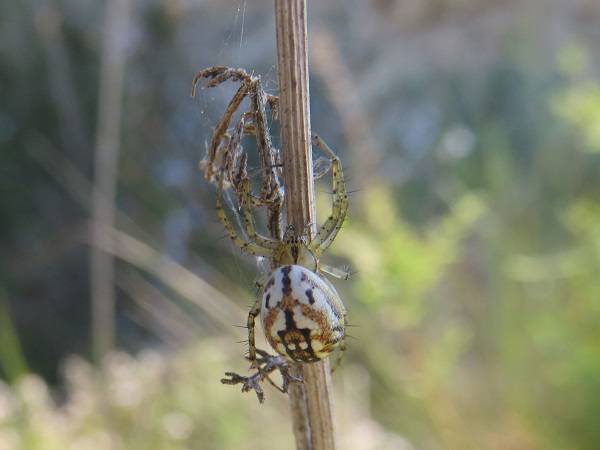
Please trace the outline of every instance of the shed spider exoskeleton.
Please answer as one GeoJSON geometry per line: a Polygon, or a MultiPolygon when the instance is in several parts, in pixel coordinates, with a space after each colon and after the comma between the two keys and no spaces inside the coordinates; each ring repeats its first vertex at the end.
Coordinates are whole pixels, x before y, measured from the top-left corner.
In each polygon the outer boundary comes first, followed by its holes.
{"type": "Polygon", "coordinates": [[[242,83],[215,129],[204,165],[206,177],[217,184],[216,208],[218,217],[234,244],[246,254],[270,259],[272,271],[261,287],[261,294],[250,310],[247,321],[249,350],[248,359],[255,365],[257,360],[255,342],[255,318],[260,314],[265,335],[270,345],[281,355],[293,362],[312,362],[327,358],[338,345],[341,351],[339,361],[345,349],[346,310],[333,285],[318,274],[325,273],[344,280],[349,277],[346,271],[320,264],[320,257],[331,244],[342,226],[348,209],[348,197],[340,160],[318,135],[313,137],[313,143],[331,160],[333,204],[331,214],[311,240],[303,230],[288,226],[282,237],[279,226],[282,196],[275,161],[276,152],[271,143],[265,112],[265,104],[270,104],[272,110],[276,107],[277,97],[266,95],[260,85],[260,79],[249,75],[244,70],[215,67],[198,72],[194,80],[194,87],[202,78],[209,79],[205,87],[213,87],[229,79],[242,83]],[[241,138],[245,135],[255,135],[263,169],[261,194],[256,197],[251,191],[251,183],[246,170],[247,155],[241,151],[241,138]],[[226,186],[234,189],[241,214],[241,234],[236,231],[223,206],[223,196],[226,186]],[[257,233],[252,209],[267,205],[269,213],[269,229],[273,238],[257,233]],[[227,133],[233,116],[247,95],[250,99],[250,110],[242,113],[240,121],[232,134],[227,133]]]}

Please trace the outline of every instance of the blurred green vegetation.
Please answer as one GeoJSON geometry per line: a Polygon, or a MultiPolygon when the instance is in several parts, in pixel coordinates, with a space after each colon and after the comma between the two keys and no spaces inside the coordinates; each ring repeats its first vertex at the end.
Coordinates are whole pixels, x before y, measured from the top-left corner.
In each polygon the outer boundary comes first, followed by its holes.
{"type": "MultiPolygon", "coordinates": [[[[326,260],[349,265],[358,273],[347,282],[336,284],[347,306],[352,326],[348,360],[335,375],[342,449],[565,449],[600,449],[600,169],[600,58],[597,32],[600,10],[594,3],[558,1],[549,6],[533,0],[510,6],[470,0],[461,2],[324,2],[311,8],[315,51],[326,45],[321,33],[328,31],[337,46],[327,54],[332,68],[315,63],[311,80],[313,127],[340,153],[354,190],[349,218],[326,260]]],[[[230,246],[214,216],[213,193],[196,168],[214,124],[234,88],[204,94],[194,103],[187,98],[193,70],[217,64],[241,66],[261,74],[269,92],[275,92],[271,2],[151,2],[137,6],[130,30],[118,196],[118,228],[165,258],[148,262],[125,251],[118,255],[117,348],[100,366],[90,365],[89,314],[86,183],[91,177],[101,28],[102,2],[21,2],[14,0],[0,4],[0,375],[0,450],[93,449],[239,449],[292,448],[285,398],[269,388],[265,405],[217,381],[226,370],[244,371],[242,331],[219,323],[242,324],[257,266],[230,246]],[[211,306],[215,291],[187,281],[195,276],[217,287],[227,301],[222,309],[211,306]],[[166,260],[190,270],[178,273],[166,260]]],[[[323,183],[318,208],[326,214],[329,198],[323,183]]]]}

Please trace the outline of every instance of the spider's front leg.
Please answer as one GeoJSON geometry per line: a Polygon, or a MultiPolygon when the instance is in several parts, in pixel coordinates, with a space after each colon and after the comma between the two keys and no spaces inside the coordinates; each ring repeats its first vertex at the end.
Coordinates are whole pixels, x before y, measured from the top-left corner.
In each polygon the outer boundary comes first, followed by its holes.
{"type": "Polygon", "coordinates": [[[348,197],[342,169],[341,161],[333,151],[318,135],[313,135],[313,144],[315,145],[330,157],[332,162],[332,186],[333,204],[331,214],[319,230],[317,234],[310,244],[312,251],[318,256],[331,245],[337,234],[341,228],[346,216],[348,208],[348,197]]]}

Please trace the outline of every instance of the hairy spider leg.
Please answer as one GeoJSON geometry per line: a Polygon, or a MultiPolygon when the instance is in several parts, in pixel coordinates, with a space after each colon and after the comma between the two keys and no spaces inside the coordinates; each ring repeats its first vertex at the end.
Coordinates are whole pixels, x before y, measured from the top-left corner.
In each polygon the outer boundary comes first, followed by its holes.
{"type": "Polygon", "coordinates": [[[338,279],[345,280],[349,280],[351,273],[347,270],[343,268],[334,267],[329,265],[319,263],[319,271],[326,274],[338,279]]]}
{"type": "Polygon", "coordinates": [[[261,303],[262,299],[260,294],[255,301],[248,315],[247,321],[248,335],[248,339],[249,351],[248,358],[251,362],[252,366],[254,366],[256,361],[255,328],[255,318],[259,315],[261,307],[261,303]]]}
{"type": "Polygon", "coordinates": [[[332,211],[330,216],[320,228],[315,237],[311,242],[310,246],[314,253],[318,256],[331,245],[342,225],[345,219],[348,208],[348,198],[340,159],[337,156],[333,151],[318,135],[313,135],[313,143],[331,158],[332,162],[332,174],[333,198],[332,211]]]}
{"type": "Polygon", "coordinates": [[[218,184],[216,199],[216,210],[218,218],[222,223],[233,243],[245,253],[252,256],[272,257],[273,251],[272,249],[262,246],[249,240],[245,240],[240,237],[235,230],[235,229],[228,218],[222,204],[223,192],[223,174],[221,174],[218,184]]]}
{"type": "Polygon", "coordinates": [[[286,392],[287,394],[287,385],[286,383],[287,379],[284,379],[283,386],[284,387],[281,387],[274,382],[269,376],[270,375],[265,375],[265,379],[275,388],[280,392],[285,394],[286,392]]]}
{"type": "Polygon", "coordinates": [[[271,250],[271,256],[274,250],[281,246],[279,241],[262,235],[256,231],[256,228],[251,210],[252,205],[254,204],[250,190],[250,182],[247,178],[242,181],[242,203],[241,207],[243,212],[243,218],[244,228],[248,238],[252,242],[264,248],[271,250]]]}
{"type": "Polygon", "coordinates": [[[331,366],[331,372],[333,372],[338,368],[339,368],[344,357],[347,349],[345,338],[344,336],[339,342],[339,346],[338,355],[335,361],[331,366]]]}

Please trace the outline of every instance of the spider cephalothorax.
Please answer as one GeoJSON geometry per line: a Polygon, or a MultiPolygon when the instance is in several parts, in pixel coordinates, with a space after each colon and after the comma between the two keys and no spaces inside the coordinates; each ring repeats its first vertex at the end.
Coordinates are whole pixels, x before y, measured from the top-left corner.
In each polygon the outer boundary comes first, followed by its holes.
{"type": "Polygon", "coordinates": [[[255,318],[259,314],[268,341],[277,352],[289,360],[297,362],[311,362],[326,358],[337,347],[344,351],[346,311],[334,287],[319,274],[325,273],[341,278],[347,278],[347,272],[320,264],[320,256],[333,242],[345,219],[348,207],[348,198],[340,160],[321,138],[315,135],[312,142],[329,158],[332,175],[332,211],[312,239],[305,233],[288,226],[282,237],[279,225],[283,198],[279,177],[281,164],[277,164],[277,152],[272,145],[266,115],[266,105],[276,112],[278,97],[266,95],[260,85],[260,78],[248,75],[244,70],[222,67],[213,67],[199,72],[194,79],[194,88],[201,79],[207,79],[205,87],[213,87],[227,80],[239,81],[241,85],[216,128],[203,165],[206,177],[217,185],[216,212],[233,243],[246,254],[271,259],[271,271],[262,287],[261,296],[257,299],[248,315],[249,359],[254,362],[257,357],[254,332],[255,318]],[[262,188],[257,196],[251,190],[251,183],[247,168],[247,155],[242,150],[241,142],[244,135],[255,136],[261,163],[262,188]],[[232,188],[236,195],[242,233],[237,232],[222,205],[226,188],[232,188]],[[260,207],[267,207],[270,237],[257,232],[252,210],[260,207]],[[242,114],[237,126],[230,133],[229,126],[233,116],[247,96],[250,100],[250,109],[242,114]]]}

